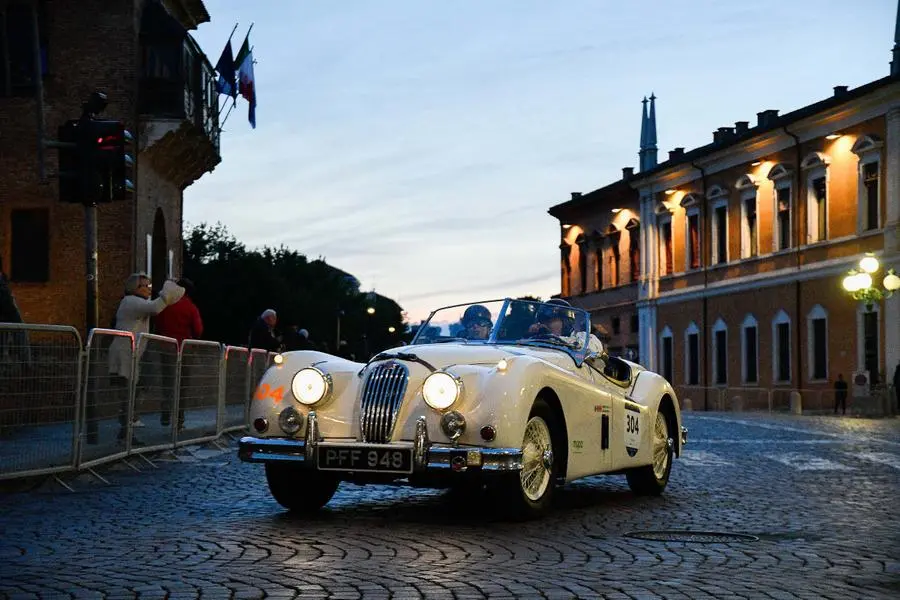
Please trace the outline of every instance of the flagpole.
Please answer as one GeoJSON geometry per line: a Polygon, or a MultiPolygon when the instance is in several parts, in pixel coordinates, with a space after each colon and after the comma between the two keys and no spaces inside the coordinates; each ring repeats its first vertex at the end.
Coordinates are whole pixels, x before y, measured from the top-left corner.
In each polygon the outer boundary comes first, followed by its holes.
{"type": "Polygon", "coordinates": [[[229,108],[228,112],[226,114],[224,119],[220,122],[219,126],[220,130],[224,127],[224,125],[227,120],[227,119],[235,105],[233,103],[229,108]]]}
{"type": "Polygon", "coordinates": [[[237,21],[230,35],[229,36],[228,40],[226,43],[230,42],[239,25],[239,24],[237,21]]]}

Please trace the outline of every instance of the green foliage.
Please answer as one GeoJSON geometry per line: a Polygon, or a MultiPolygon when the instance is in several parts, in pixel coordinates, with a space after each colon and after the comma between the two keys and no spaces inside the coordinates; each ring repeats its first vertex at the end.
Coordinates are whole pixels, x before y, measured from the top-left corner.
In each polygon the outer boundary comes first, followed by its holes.
{"type": "Polygon", "coordinates": [[[311,341],[318,345],[327,344],[327,352],[336,353],[339,319],[340,337],[357,359],[380,350],[399,345],[406,327],[403,309],[393,300],[373,293],[363,294],[355,277],[318,259],[310,261],[302,254],[284,247],[249,250],[219,223],[213,226],[202,223],[184,232],[184,275],[195,283],[194,300],[200,309],[205,328],[204,337],[234,345],[246,345],[251,326],[265,309],[272,308],[278,313],[278,328],[282,331],[292,325],[309,330],[311,341]],[[375,308],[374,315],[367,312],[369,307],[375,308]]]}

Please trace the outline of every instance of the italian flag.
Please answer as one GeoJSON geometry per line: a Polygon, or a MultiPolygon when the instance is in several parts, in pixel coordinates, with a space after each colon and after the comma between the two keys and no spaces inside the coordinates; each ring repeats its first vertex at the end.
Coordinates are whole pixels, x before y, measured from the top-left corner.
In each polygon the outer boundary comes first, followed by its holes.
{"type": "Polygon", "coordinates": [[[253,65],[253,58],[251,49],[249,43],[249,33],[243,43],[238,53],[235,63],[238,67],[238,91],[249,103],[248,121],[255,130],[256,121],[255,117],[256,99],[253,65]]]}

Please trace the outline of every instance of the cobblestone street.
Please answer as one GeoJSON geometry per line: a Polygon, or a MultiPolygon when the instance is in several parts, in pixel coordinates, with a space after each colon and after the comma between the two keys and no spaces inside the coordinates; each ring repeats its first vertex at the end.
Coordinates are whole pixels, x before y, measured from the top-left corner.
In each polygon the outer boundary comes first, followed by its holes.
{"type": "Polygon", "coordinates": [[[194,449],[179,460],[155,460],[156,468],[133,459],[140,472],[123,465],[101,471],[109,485],[87,474],[70,481],[74,494],[51,480],[30,491],[5,492],[0,498],[0,596],[14,598],[89,597],[194,598],[576,598],[897,598],[900,591],[900,421],[759,414],[687,413],[684,417],[691,436],[684,459],[676,461],[667,493],[662,498],[635,498],[621,476],[595,477],[563,487],[554,511],[540,522],[510,523],[448,492],[405,488],[343,486],[327,508],[312,519],[291,518],[269,497],[262,466],[240,463],[234,450],[194,449]],[[685,531],[730,533],[731,538],[685,537],[685,531]],[[680,534],[655,536],[645,532],[677,530],[680,534]]]}

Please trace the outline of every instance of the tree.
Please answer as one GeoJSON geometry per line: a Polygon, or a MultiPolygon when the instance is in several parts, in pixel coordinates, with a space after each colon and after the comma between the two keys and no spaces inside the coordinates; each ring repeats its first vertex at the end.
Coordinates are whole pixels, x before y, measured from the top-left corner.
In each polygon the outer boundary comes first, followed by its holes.
{"type": "Polygon", "coordinates": [[[405,329],[403,310],[395,301],[375,294],[374,315],[367,314],[367,296],[360,293],[358,280],[350,274],[329,265],[322,258],[310,261],[303,254],[285,247],[249,250],[219,223],[213,226],[202,223],[184,232],[184,274],[195,283],[195,298],[204,320],[206,338],[234,345],[246,345],[250,327],[266,308],[277,310],[280,331],[292,325],[308,330],[312,341],[327,351],[336,353],[338,321],[340,317],[341,336],[362,360],[366,345],[371,353],[400,343],[400,335],[405,329]],[[388,330],[395,327],[396,338],[388,330]]]}

